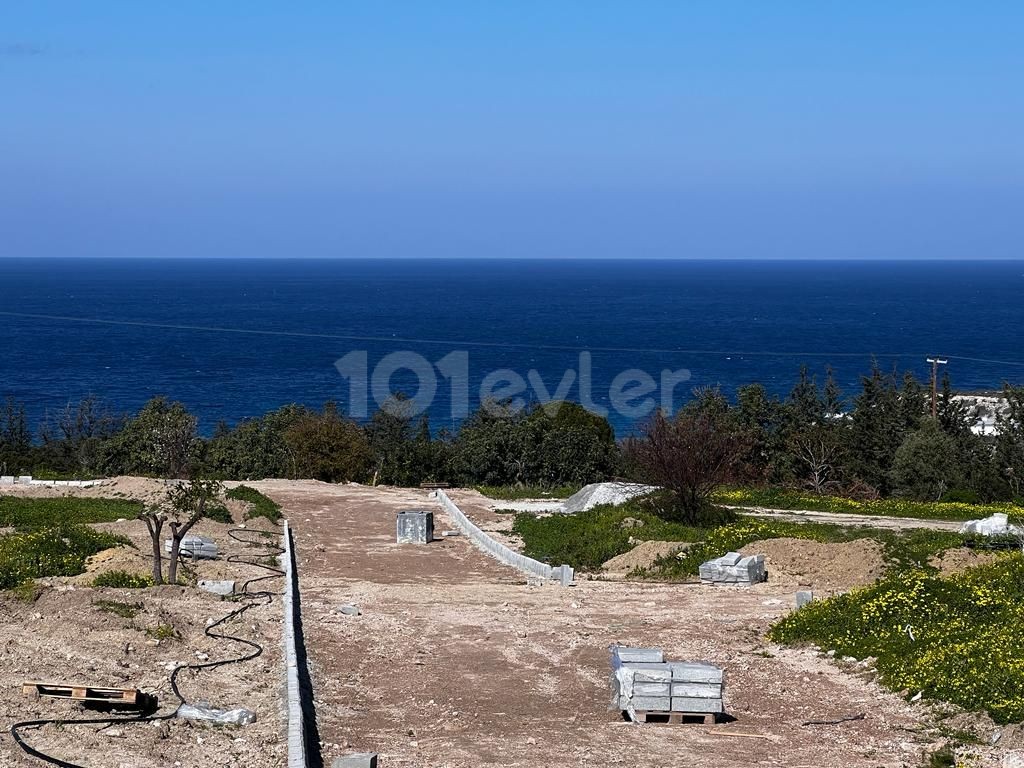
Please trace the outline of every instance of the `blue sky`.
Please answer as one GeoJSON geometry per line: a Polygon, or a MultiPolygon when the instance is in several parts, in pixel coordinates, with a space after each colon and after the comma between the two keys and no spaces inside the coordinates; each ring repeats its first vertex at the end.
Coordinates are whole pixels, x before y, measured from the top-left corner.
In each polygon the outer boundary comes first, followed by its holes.
{"type": "Polygon", "coordinates": [[[449,2],[161,3],[35,0],[0,7],[0,256],[244,257],[1023,258],[1020,218],[1024,203],[1024,7],[1020,2],[841,2],[837,0],[716,2],[449,2]]]}

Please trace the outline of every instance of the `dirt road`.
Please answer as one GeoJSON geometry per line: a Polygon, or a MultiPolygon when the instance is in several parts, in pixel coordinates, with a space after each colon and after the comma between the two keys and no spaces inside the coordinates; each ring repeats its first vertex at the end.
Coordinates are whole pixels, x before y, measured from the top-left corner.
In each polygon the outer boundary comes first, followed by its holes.
{"type": "MultiPolygon", "coordinates": [[[[763,635],[770,622],[790,609],[793,593],[766,584],[748,589],[583,581],[573,588],[528,585],[522,575],[489,559],[463,538],[419,546],[394,544],[394,514],[401,508],[432,508],[439,529],[453,526],[422,491],[268,481],[254,484],[283,504],[295,530],[304,622],[324,763],[348,751],[378,751],[383,766],[478,768],[485,766],[815,766],[918,766],[930,738],[923,735],[917,709],[810,650],[783,649],[764,643],[763,635]],[[708,660],[727,669],[726,706],[735,721],[716,725],[632,725],[607,709],[608,645],[614,642],[662,647],[671,659],[708,660]],[[809,719],[834,719],[861,713],[866,719],[834,726],[802,726],[809,719]],[[347,617],[336,610],[342,603],[358,603],[363,615],[347,617]]],[[[484,507],[465,511],[487,517],[484,507]]]]}

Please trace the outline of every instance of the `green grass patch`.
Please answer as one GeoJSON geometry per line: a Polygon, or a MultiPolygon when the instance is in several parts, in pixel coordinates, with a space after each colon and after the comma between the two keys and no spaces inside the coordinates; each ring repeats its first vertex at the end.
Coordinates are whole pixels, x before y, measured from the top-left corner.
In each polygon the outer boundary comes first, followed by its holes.
{"type": "Polygon", "coordinates": [[[92,583],[92,587],[101,587],[135,589],[151,587],[154,583],[151,576],[143,574],[135,574],[122,570],[112,570],[96,576],[92,583]]]}
{"type": "Polygon", "coordinates": [[[34,602],[42,595],[44,588],[32,579],[28,579],[10,588],[8,592],[13,598],[22,602],[34,602]]]}
{"type": "Polygon", "coordinates": [[[0,496],[0,527],[13,527],[21,531],[29,531],[56,525],[68,525],[97,523],[136,518],[143,509],[143,504],[137,501],[124,499],[69,497],[41,498],[27,498],[11,496],[0,496]]]}
{"type": "Polygon", "coordinates": [[[98,610],[116,615],[122,618],[129,619],[133,619],[140,611],[144,610],[144,604],[140,602],[127,602],[101,599],[93,602],[93,606],[98,610]]]}
{"type": "Polygon", "coordinates": [[[631,540],[697,541],[707,535],[707,530],[664,521],[636,505],[629,504],[620,506],[599,506],[591,510],[572,515],[555,515],[540,517],[527,513],[517,515],[512,530],[522,538],[526,555],[535,559],[555,564],[567,563],[579,570],[596,570],[607,560],[632,548],[631,540]],[[641,521],[643,525],[623,523],[626,518],[641,521]]]}
{"type": "Polygon", "coordinates": [[[920,570],[901,570],[874,585],[805,606],[776,623],[768,634],[773,641],[786,644],[813,643],[840,656],[875,657],[881,681],[892,690],[921,691],[924,697],[952,702],[970,711],[987,711],[998,724],[1024,721],[1024,634],[1018,630],[1024,615],[1024,558],[1019,552],[946,579],[920,570]]]}
{"type": "Polygon", "coordinates": [[[477,491],[490,499],[501,500],[547,499],[566,499],[581,489],[577,486],[558,486],[552,487],[530,486],[493,486],[481,485],[476,487],[477,491]]]}
{"type": "Polygon", "coordinates": [[[248,502],[252,505],[246,519],[252,519],[258,517],[263,517],[276,524],[281,518],[281,508],[279,504],[261,492],[249,486],[240,485],[226,492],[226,498],[248,502]]]}
{"type": "Polygon", "coordinates": [[[83,525],[63,525],[0,537],[0,588],[9,589],[29,579],[54,576],[74,576],[84,572],[86,559],[102,550],[118,546],[132,544],[125,537],[96,531],[83,525]]]}
{"type": "Polygon", "coordinates": [[[722,489],[713,494],[713,501],[718,504],[746,507],[762,507],[786,510],[802,510],[822,512],[922,519],[962,521],[987,517],[996,513],[1004,513],[1013,517],[1024,516],[1024,507],[1009,503],[974,504],[961,502],[920,502],[894,498],[862,501],[834,496],[821,495],[781,488],[743,488],[739,489],[722,489]]]}
{"type": "Polygon", "coordinates": [[[161,623],[156,626],[145,630],[145,634],[151,638],[160,641],[166,641],[174,639],[180,639],[180,635],[173,625],[169,623],[161,623]]]}

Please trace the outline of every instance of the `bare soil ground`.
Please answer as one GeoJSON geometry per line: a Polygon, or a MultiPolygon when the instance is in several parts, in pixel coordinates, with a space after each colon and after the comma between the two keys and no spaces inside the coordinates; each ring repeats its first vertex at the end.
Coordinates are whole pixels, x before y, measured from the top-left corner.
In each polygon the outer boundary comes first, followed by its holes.
{"type": "Polygon", "coordinates": [[[779,588],[816,590],[828,594],[869,585],[883,576],[886,569],[882,544],[869,538],[839,543],[827,543],[791,538],[778,538],[753,542],[740,549],[743,555],[765,554],[769,583],[779,588]]]}
{"type": "MultiPolygon", "coordinates": [[[[128,536],[139,549],[111,549],[93,558],[89,573],[77,577],[43,579],[46,588],[36,602],[23,602],[0,592],[0,767],[44,765],[22,753],[7,730],[17,720],[67,717],[68,721],[103,715],[62,701],[44,698],[34,701],[20,692],[24,680],[135,687],[158,696],[161,713],[172,711],[178,704],[169,687],[170,670],[178,663],[196,663],[201,653],[213,660],[240,655],[239,644],[211,639],[202,634],[206,623],[227,613],[238,605],[194,588],[168,586],[138,590],[87,587],[96,573],[114,568],[149,573],[149,538],[141,521],[126,521],[95,526],[128,536]],[[134,618],[125,618],[103,609],[102,600],[141,605],[134,618]],[[178,637],[158,641],[151,635],[161,625],[172,626],[178,637]]],[[[224,632],[260,642],[265,652],[250,662],[179,675],[179,686],[188,701],[206,700],[219,709],[242,707],[256,711],[257,723],[241,728],[215,728],[174,718],[157,725],[122,723],[112,727],[66,724],[22,732],[32,746],[62,759],[86,766],[124,768],[285,766],[280,600],[252,609],[224,627],[224,632]]],[[[253,566],[225,562],[231,554],[260,555],[264,549],[251,549],[227,537],[228,525],[203,520],[194,530],[215,540],[221,549],[220,560],[199,562],[197,578],[231,578],[239,582],[268,573],[253,566]]],[[[93,489],[18,488],[19,495],[48,496],[65,495],[142,497],[154,501],[164,492],[160,481],[131,478],[93,489]]],[[[252,588],[280,591],[279,579],[252,588]]],[[[276,528],[261,519],[248,527],[276,528]]]]}
{"type": "MultiPolygon", "coordinates": [[[[522,575],[486,557],[463,537],[420,546],[394,544],[395,512],[410,508],[433,509],[436,529],[453,527],[436,504],[420,491],[269,481],[254,484],[284,506],[296,532],[303,617],[325,765],[338,755],[353,751],[378,751],[383,766],[474,768],[485,766],[845,766],[920,766],[924,750],[938,735],[922,721],[924,710],[884,691],[864,676],[855,676],[813,649],[783,649],[763,641],[769,623],[791,609],[794,591],[788,586],[765,584],[749,589],[583,580],[574,588],[528,585],[522,575]],[[671,659],[711,661],[727,669],[726,706],[734,720],[716,725],[633,725],[608,710],[608,645],[614,642],[662,647],[671,659]],[[805,720],[831,720],[862,713],[865,719],[832,726],[803,726],[805,720]],[[358,603],[362,616],[343,616],[336,609],[342,603],[358,603]]],[[[505,518],[465,493],[453,494],[467,514],[483,525],[502,525],[505,518]]]]}

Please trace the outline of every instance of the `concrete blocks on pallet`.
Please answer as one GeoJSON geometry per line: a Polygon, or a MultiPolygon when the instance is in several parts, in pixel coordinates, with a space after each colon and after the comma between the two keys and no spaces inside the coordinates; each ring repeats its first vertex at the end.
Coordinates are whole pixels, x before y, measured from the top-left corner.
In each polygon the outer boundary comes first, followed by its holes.
{"type": "Polygon", "coordinates": [[[396,516],[396,540],[398,544],[427,544],[433,540],[433,513],[428,511],[415,510],[399,511],[396,516]]]}
{"type": "Polygon", "coordinates": [[[764,555],[744,556],[737,552],[730,552],[723,556],[710,560],[700,565],[699,574],[702,583],[711,584],[729,584],[750,585],[762,582],[767,579],[767,574],[764,555]]]}
{"type": "Polygon", "coordinates": [[[611,679],[613,708],[627,712],[633,720],[636,712],[659,713],[665,714],[678,713],[713,715],[723,712],[724,670],[704,662],[666,662],[660,649],[611,646],[612,672],[611,679]]]}

